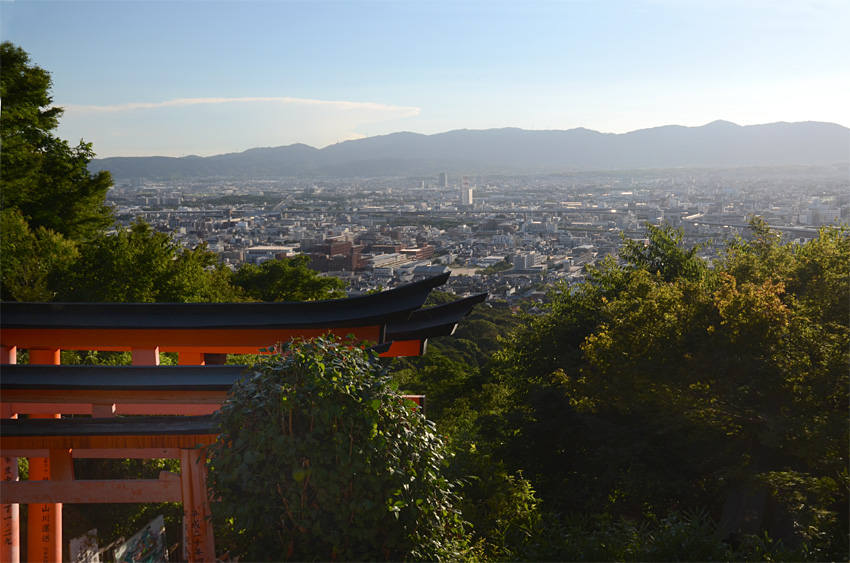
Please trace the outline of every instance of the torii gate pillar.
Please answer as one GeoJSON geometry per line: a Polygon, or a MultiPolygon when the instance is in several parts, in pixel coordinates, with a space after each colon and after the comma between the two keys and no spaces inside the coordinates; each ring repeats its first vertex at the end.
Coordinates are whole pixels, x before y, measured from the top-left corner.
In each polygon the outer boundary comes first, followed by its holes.
{"type": "MultiPolygon", "coordinates": [[[[28,560],[47,563],[62,561],[62,503],[51,503],[47,504],[28,504],[28,527],[27,538],[28,560]]],[[[50,458],[29,458],[29,481],[50,480],[50,458]]],[[[46,349],[40,350],[30,349],[30,364],[53,365],[60,365],[60,351],[56,349],[46,349]]],[[[61,418],[61,414],[44,414],[42,415],[30,415],[31,418],[61,418]]]]}
{"type": "MultiPolygon", "coordinates": [[[[20,521],[18,504],[1,504],[0,509],[0,561],[14,563],[20,563],[20,521]]],[[[18,481],[18,459],[11,457],[1,457],[0,462],[0,480],[7,481],[18,481]]],[[[4,346],[0,348],[0,364],[17,364],[17,348],[13,346],[8,347],[4,346]]],[[[0,408],[0,418],[17,418],[17,414],[12,412],[11,404],[3,404],[0,408]]]]}
{"type": "MultiPolygon", "coordinates": [[[[183,553],[185,560],[190,562],[215,561],[214,535],[210,518],[211,512],[206,483],[207,479],[206,459],[203,449],[180,449],[181,482],[184,516],[184,540],[183,553]]],[[[205,359],[203,353],[181,352],[177,355],[179,365],[205,365],[205,359]]]]}

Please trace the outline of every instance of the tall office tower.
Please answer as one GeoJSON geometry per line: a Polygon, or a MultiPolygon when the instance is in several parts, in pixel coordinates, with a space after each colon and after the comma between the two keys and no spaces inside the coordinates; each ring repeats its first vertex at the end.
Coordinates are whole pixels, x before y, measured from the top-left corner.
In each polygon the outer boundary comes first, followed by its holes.
{"type": "Polygon", "coordinates": [[[473,194],[474,188],[466,186],[464,186],[461,191],[461,196],[462,204],[464,205],[473,206],[473,194]]]}
{"type": "Polygon", "coordinates": [[[440,173],[439,178],[439,186],[444,188],[448,187],[448,177],[447,173],[440,173]]]}
{"type": "Polygon", "coordinates": [[[469,206],[473,206],[473,191],[476,186],[470,186],[469,180],[467,176],[464,176],[462,181],[461,200],[463,205],[469,206]]]}

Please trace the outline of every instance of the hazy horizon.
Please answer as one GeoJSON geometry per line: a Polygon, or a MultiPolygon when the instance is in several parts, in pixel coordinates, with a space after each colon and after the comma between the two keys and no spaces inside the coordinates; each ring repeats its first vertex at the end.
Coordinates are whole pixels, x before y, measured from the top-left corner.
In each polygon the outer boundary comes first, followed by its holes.
{"type": "MultiPolygon", "coordinates": [[[[247,147],[238,151],[233,151],[225,153],[219,153],[207,155],[190,154],[176,155],[165,155],[161,154],[149,155],[117,155],[113,157],[96,156],[95,159],[114,158],[129,157],[127,158],[142,157],[162,157],[171,158],[194,157],[200,157],[204,158],[209,157],[243,153],[247,151],[267,149],[286,148],[291,146],[304,145],[314,149],[320,150],[332,145],[327,145],[324,147],[317,147],[303,143],[296,142],[285,145],[247,147]]],[[[507,126],[507,127],[487,129],[473,130],[468,129],[445,131],[433,133],[419,133],[408,131],[398,131],[372,136],[375,137],[383,137],[398,134],[410,134],[430,136],[461,131],[479,131],[508,130],[512,129],[526,131],[535,131],[526,129],[507,126]]],[[[622,135],[639,132],[648,129],[654,129],[668,127],[685,127],[691,129],[701,128],[719,122],[731,123],[735,126],[746,127],[746,126],[730,122],[721,119],[706,124],[691,126],[681,126],[677,124],[670,124],[619,133],[602,132],[596,131],[603,134],[622,135]]],[[[574,128],[567,130],[563,130],[547,129],[546,131],[558,131],[567,132],[578,128],[574,128]]],[[[825,122],[796,122],[797,123],[827,123],[825,122]]],[[[754,126],[765,125],[774,125],[772,124],[750,124],[754,126]]],[[[831,125],[845,126],[839,124],[829,123],[831,125]]],[[[795,122],[776,122],[792,124],[795,122]]],[[[583,128],[590,130],[590,128],[583,128]]]]}
{"type": "Polygon", "coordinates": [[[346,140],[403,132],[433,134],[462,129],[516,128],[530,130],[586,128],[608,134],[671,125],[698,127],[720,119],[742,125],[811,121],[850,125],[850,73],[835,70],[846,67],[846,31],[850,26],[850,4],[839,0],[675,0],[511,2],[361,2],[189,2],[96,2],[72,0],[64,2],[0,2],[2,36],[29,52],[33,62],[52,74],[54,104],[65,108],[58,134],[71,142],[91,141],[98,158],[117,156],[207,156],[302,143],[319,149],[346,140]]]}

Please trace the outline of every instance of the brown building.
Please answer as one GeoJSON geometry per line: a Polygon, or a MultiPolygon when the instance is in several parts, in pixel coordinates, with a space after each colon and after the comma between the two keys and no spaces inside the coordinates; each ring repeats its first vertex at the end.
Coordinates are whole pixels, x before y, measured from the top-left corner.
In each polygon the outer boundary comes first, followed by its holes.
{"type": "Polygon", "coordinates": [[[414,260],[425,260],[431,258],[434,254],[434,247],[430,245],[425,245],[418,248],[401,249],[400,253],[405,255],[414,260]]]}
{"type": "Polygon", "coordinates": [[[329,240],[322,244],[315,245],[311,250],[311,254],[321,254],[329,256],[350,254],[353,246],[352,242],[348,241],[341,241],[329,240]]]}
{"type": "Polygon", "coordinates": [[[354,271],[366,267],[367,263],[362,254],[365,249],[365,245],[354,245],[349,241],[327,241],[323,244],[316,245],[310,254],[311,260],[307,267],[319,272],[344,271],[354,271]]]}

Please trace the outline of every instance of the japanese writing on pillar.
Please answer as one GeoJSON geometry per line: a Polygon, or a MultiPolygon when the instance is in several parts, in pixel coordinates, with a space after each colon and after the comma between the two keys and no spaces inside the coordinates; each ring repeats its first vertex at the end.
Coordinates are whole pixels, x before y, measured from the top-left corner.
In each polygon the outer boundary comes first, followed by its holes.
{"type": "MultiPolygon", "coordinates": [[[[2,513],[0,513],[0,518],[2,518],[2,529],[3,533],[2,542],[4,546],[13,546],[12,527],[13,512],[11,504],[2,504],[2,513]]],[[[5,457],[2,460],[2,481],[13,481],[17,480],[17,458],[5,457]]]]}
{"type": "Polygon", "coordinates": [[[203,546],[203,541],[201,525],[202,523],[202,517],[198,510],[196,509],[190,513],[190,532],[189,539],[191,555],[191,560],[196,561],[201,561],[204,555],[203,546]]]}
{"type": "Polygon", "coordinates": [[[51,534],[51,517],[53,510],[53,505],[49,504],[42,504],[41,507],[41,527],[40,527],[42,547],[42,561],[45,563],[49,563],[51,558],[50,548],[51,534]]]}
{"type": "MultiPolygon", "coordinates": [[[[41,544],[42,554],[41,561],[44,563],[50,563],[52,557],[51,548],[51,537],[52,518],[54,515],[54,504],[41,504],[41,525],[40,529],[41,535],[41,544]]],[[[38,463],[43,463],[42,480],[46,481],[50,480],[50,458],[40,458],[38,463]]]]}

